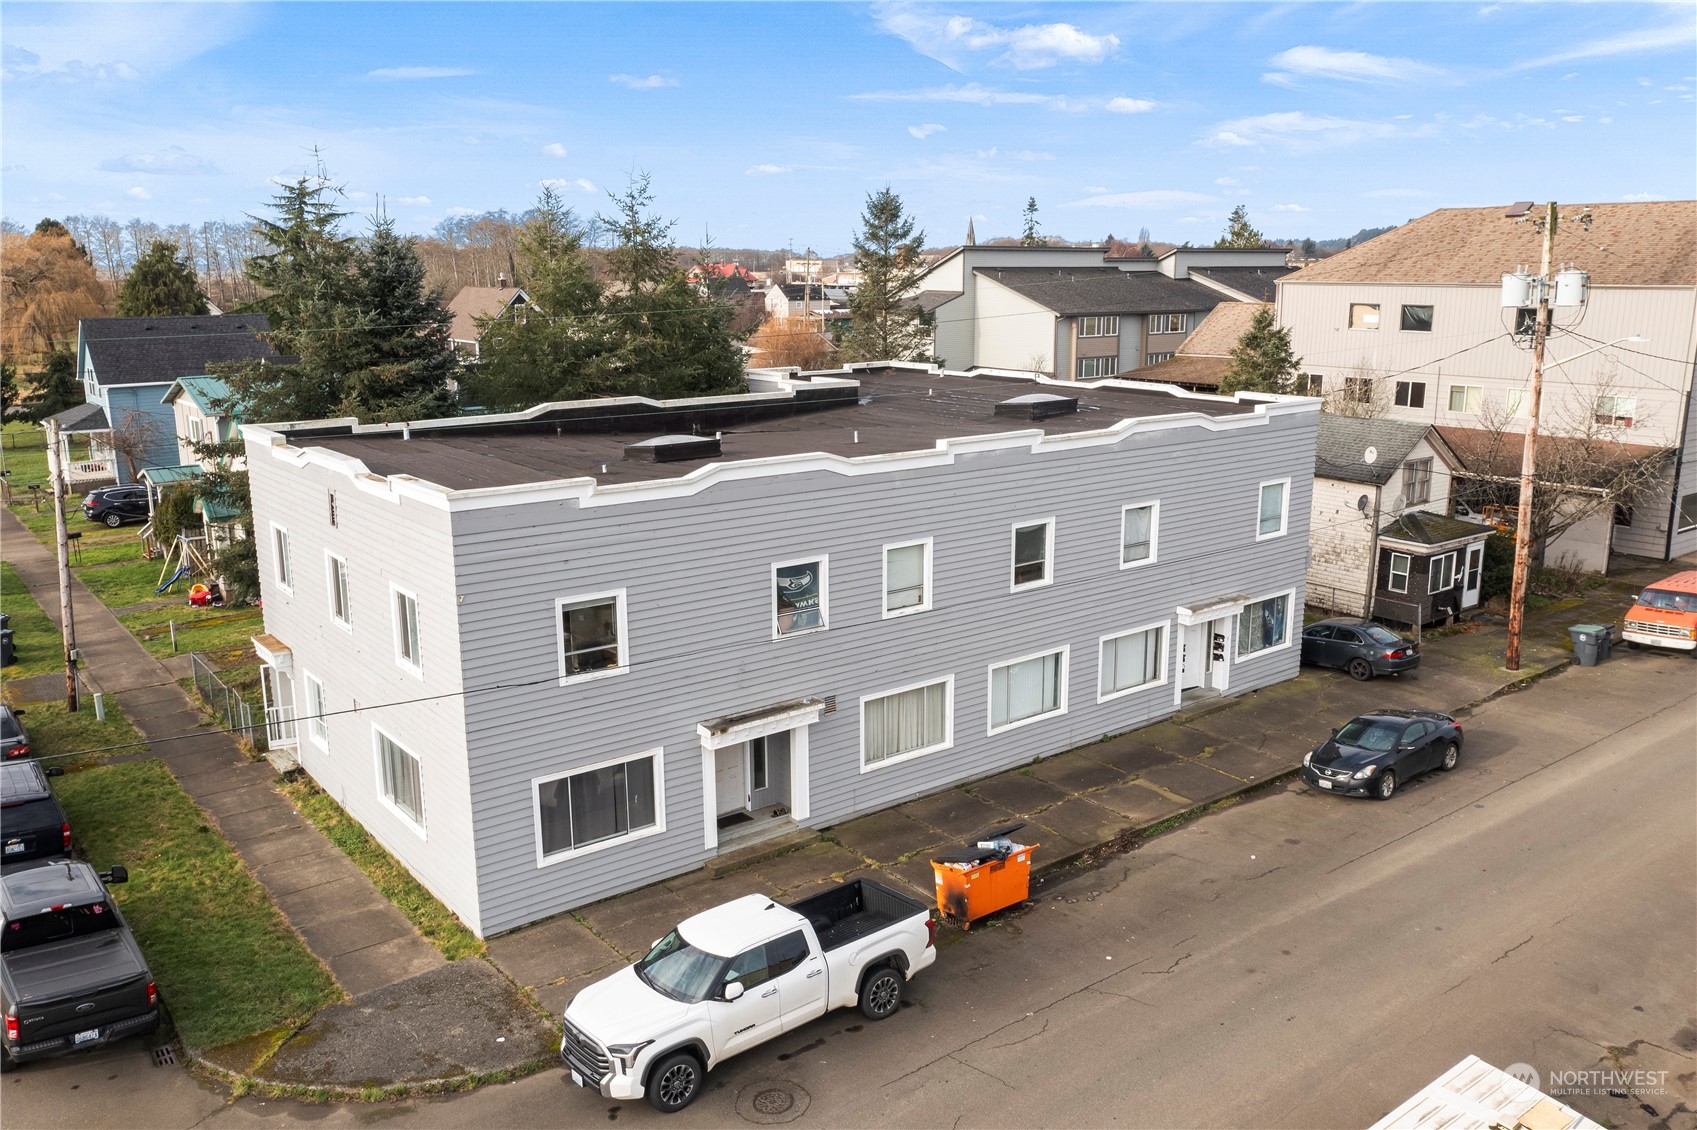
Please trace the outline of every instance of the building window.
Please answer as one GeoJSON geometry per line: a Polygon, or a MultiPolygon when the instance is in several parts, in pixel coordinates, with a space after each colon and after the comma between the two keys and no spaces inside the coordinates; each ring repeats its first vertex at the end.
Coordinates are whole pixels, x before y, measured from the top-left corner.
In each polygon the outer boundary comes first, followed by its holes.
{"type": "Polygon", "coordinates": [[[328,520],[331,527],[338,527],[338,503],[336,491],[330,490],[327,491],[328,511],[328,520]]]}
{"type": "Polygon", "coordinates": [[[1537,317],[1537,309],[1532,307],[1516,308],[1515,323],[1513,331],[1514,336],[1530,336],[1535,332],[1537,317]]]}
{"type": "Polygon", "coordinates": [[[990,733],[1065,711],[1065,688],[1064,684],[1066,649],[1010,662],[990,669],[990,733]]]}
{"type": "Polygon", "coordinates": [[[1117,374],[1119,357],[1113,356],[1104,357],[1083,357],[1078,360],[1078,375],[1080,380],[1094,379],[1111,377],[1117,374]]]}
{"type": "Polygon", "coordinates": [[[1053,580],[1050,559],[1054,522],[1052,518],[1039,522],[1013,526],[1012,534],[1012,565],[1011,588],[1015,590],[1049,584],[1053,580]]]}
{"type": "Polygon", "coordinates": [[[1404,497],[1405,505],[1411,506],[1428,502],[1430,498],[1432,463],[1430,458],[1406,461],[1403,466],[1404,497]]]}
{"type": "Polygon", "coordinates": [[[274,577],[277,583],[286,590],[292,591],[289,535],[286,528],[273,524],[274,577]]]}
{"type": "Polygon", "coordinates": [[[1630,428],[1634,422],[1636,403],[1636,397],[1598,396],[1595,409],[1595,420],[1596,424],[1618,426],[1630,428]]]}
{"type": "Polygon", "coordinates": [[[1398,407],[1419,408],[1424,408],[1426,389],[1426,382],[1402,381],[1396,382],[1395,403],[1398,407]]]}
{"type": "Polygon", "coordinates": [[[1504,393],[1504,404],[1509,417],[1519,417],[1524,415],[1527,401],[1527,391],[1523,389],[1511,389],[1504,393]]]}
{"type": "Polygon", "coordinates": [[[1157,625],[1148,628],[1102,639],[1100,645],[1099,701],[1160,684],[1165,681],[1165,625],[1157,625]]]}
{"type": "Polygon", "coordinates": [[[422,672],[418,602],[416,596],[395,587],[393,595],[394,628],[397,659],[401,665],[418,673],[422,672]]]}
{"type": "Polygon", "coordinates": [[[325,690],[322,681],[310,674],[305,674],[304,679],[306,695],[307,727],[309,738],[321,748],[327,749],[328,739],[328,728],[325,690]]]}
{"type": "Polygon", "coordinates": [[[1406,593],[1408,589],[1411,560],[1410,554],[1392,552],[1390,556],[1387,586],[1388,591],[1395,593],[1406,593]]]}
{"type": "Polygon", "coordinates": [[[1286,593],[1249,604],[1239,616],[1237,655],[1242,658],[1286,645],[1288,638],[1288,614],[1291,594],[1286,593]]]}
{"type": "Polygon", "coordinates": [[[1677,531],[1683,533],[1697,528],[1697,493],[1692,493],[1681,497],[1677,525],[1677,531]]]}
{"type": "Polygon", "coordinates": [[[1122,512],[1122,567],[1153,563],[1156,558],[1158,527],[1158,502],[1125,506],[1122,512]]]}
{"type": "Polygon", "coordinates": [[[1349,307],[1349,329],[1362,329],[1377,330],[1380,325],[1380,308],[1379,304],[1351,303],[1349,307]]]}
{"type": "Polygon", "coordinates": [[[346,560],[338,555],[327,553],[327,571],[329,606],[333,620],[344,627],[351,627],[349,570],[346,560]]]}
{"type": "Polygon", "coordinates": [[[1175,356],[1175,352],[1160,352],[1146,354],[1144,365],[1153,365],[1170,360],[1175,356]]]}
{"type": "Polygon", "coordinates": [[[533,781],[539,864],[554,861],[592,846],[663,829],[656,750],[643,756],[601,764],[571,773],[533,781]]]}
{"type": "Polygon", "coordinates": [[[1373,397],[1373,378],[1352,376],[1344,378],[1344,385],[1341,396],[1344,400],[1356,403],[1366,404],[1371,402],[1373,397]]]}
{"type": "Polygon", "coordinates": [[[952,743],[952,678],[862,699],[862,770],[951,747],[952,743]]]}
{"type": "Polygon", "coordinates": [[[203,435],[203,426],[201,417],[197,416],[191,416],[187,419],[189,431],[188,438],[192,444],[201,442],[203,435]]]}
{"type": "Polygon", "coordinates": [[[1617,527],[1629,528],[1633,525],[1634,509],[1631,503],[1617,502],[1614,507],[1613,524],[1617,527]]]}
{"type": "Polygon", "coordinates": [[[421,831],[424,824],[422,802],[421,765],[417,756],[400,746],[380,730],[375,730],[380,789],[382,797],[421,831]]]}
{"type": "Polygon", "coordinates": [[[1484,398],[1483,386],[1454,384],[1448,390],[1448,408],[1450,412],[1476,414],[1482,411],[1484,398]]]}
{"type": "Polygon", "coordinates": [[[1119,316],[1092,316],[1080,318],[1078,322],[1078,336],[1082,338],[1105,337],[1116,337],[1119,333],[1119,316]]]}
{"type": "Polygon", "coordinates": [[[1187,332],[1190,327],[1190,313],[1169,313],[1148,315],[1148,334],[1182,333],[1187,332]]]}
{"type": "Polygon", "coordinates": [[[884,547],[884,614],[885,618],[924,611],[931,608],[931,539],[923,541],[884,547]]]}
{"type": "Polygon", "coordinates": [[[1290,479],[1283,479],[1260,484],[1257,540],[1283,535],[1286,531],[1287,502],[1290,479]]]}
{"type": "Polygon", "coordinates": [[[1456,578],[1456,556],[1453,552],[1432,557],[1428,564],[1428,595],[1440,593],[1454,587],[1456,578]]]}
{"type": "Polygon", "coordinates": [[[559,646],[559,677],[562,683],[574,679],[620,673],[628,669],[626,619],[624,589],[614,592],[558,600],[559,646]]]}
{"type": "Polygon", "coordinates": [[[1302,374],[1298,376],[1299,387],[1303,390],[1303,394],[1310,396],[1319,396],[1323,394],[1324,381],[1321,374],[1302,374]]]}
{"type": "Polygon", "coordinates": [[[1416,332],[1431,332],[1433,328],[1433,305],[1408,305],[1401,306],[1401,330],[1416,332]]]}
{"type": "Polygon", "coordinates": [[[827,598],[826,557],[802,561],[776,564],[773,568],[774,602],[774,638],[778,638],[826,629],[828,611],[827,598]]]}

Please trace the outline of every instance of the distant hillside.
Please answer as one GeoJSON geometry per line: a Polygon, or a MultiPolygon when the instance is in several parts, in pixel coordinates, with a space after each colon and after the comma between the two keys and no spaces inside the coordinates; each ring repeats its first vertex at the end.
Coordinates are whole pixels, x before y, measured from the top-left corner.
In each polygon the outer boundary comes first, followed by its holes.
{"type": "MultiPolygon", "coordinates": [[[[1386,232],[1394,229],[1396,225],[1373,228],[1363,228],[1352,236],[1346,237],[1315,241],[1316,246],[1323,250],[1340,250],[1358,245],[1386,232]]],[[[1301,240],[1289,241],[1299,245],[1301,240]]]]}

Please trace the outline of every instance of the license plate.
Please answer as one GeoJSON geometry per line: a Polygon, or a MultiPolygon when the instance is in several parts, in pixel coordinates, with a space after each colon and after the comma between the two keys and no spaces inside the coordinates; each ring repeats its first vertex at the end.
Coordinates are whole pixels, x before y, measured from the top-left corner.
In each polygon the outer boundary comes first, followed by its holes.
{"type": "Polygon", "coordinates": [[[1323,788],[1330,789],[1333,787],[1333,783],[1329,780],[1320,777],[1317,781],[1318,785],[1323,788]]]}
{"type": "Polygon", "coordinates": [[[27,845],[22,842],[15,841],[4,844],[4,854],[14,854],[23,853],[26,849],[27,845]]]}
{"type": "Polygon", "coordinates": [[[100,1039],[100,1030],[95,1028],[76,1033],[73,1038],[73,1046],[80,1045],[100,1039]]]}
{"type": "Polygon", "coordinates": [[[570,1072],[572,1082],[580,1087],[586,1087],[587,1084],[581,1075],[575,1069],[570,1072]]]}

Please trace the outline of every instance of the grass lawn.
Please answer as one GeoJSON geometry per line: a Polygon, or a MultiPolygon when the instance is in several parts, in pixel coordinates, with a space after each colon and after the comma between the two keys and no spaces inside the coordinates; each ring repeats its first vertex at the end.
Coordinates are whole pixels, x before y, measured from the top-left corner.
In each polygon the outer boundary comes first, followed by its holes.
{"type": "Polygon", "coordinates": [[[206,1049],[279,1028],[292,1027],[342,995],[329,974],[289,928],[276,907],[217,831],[210,827],[162,763],[146,760],[90,768],[67,774],[54,783],[85,857],[100,868],[121,861],[130,871],[130,882],[112,889],[145,954],[182,1038],[192,1047],[206,1049]]]}
{"type": "Polygon", "coordinates": [[[303,775],[280,786],[302,813],[348,856],[447,959],[454,960],[485,953],[485,944],[470,931],[329,796],[303,775]]]}
{"type": "Polygon", "coordinates": [[[251,637],[263,633],[263,614],[257,607],[227,608],[193,608],[185,601],[169,607],[120,614],[119,621],[156,657],[172,655],[170,624],[176,622],[177,653],[185,654],[192,651],[213,653],[218,657],[234,652],[252,653],[251,637]]]}
{"type": "Polygon", "coordinates": [[[9,616],[18,662],[4,669],[4,678],[8,680],[22,678],[64,670],[63,642],[56,626],[36,603],[9,562],[0,562],[0,610],[9,616]]]}
{"type": "Polygon", "coordinates": [[[80,695],[80,708],[75,714],[68,711],[63,699],[27,703],[22,721],[30,738],[32,756],[65,766],[87,765],[115,756],[145,753],[149,748],[115,703],[109,700],[105,704],[106,721],[97,720],[91,694],[80,695]]]}

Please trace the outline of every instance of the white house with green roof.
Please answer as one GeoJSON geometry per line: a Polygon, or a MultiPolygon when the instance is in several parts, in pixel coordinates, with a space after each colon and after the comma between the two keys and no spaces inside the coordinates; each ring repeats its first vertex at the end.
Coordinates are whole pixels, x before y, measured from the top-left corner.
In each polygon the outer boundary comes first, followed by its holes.
{"type": "MultiPolygon", "coordinates": [[[[217,377],[202,375],[181,377],[172,382],[160,402],[172,410],[180,464],[208,466],[211,462],[196,455],[194,445],[203,442],[220,442],[237,437],[240,420],[224,407],[229,395],[227,386],[217,377]]],[[[238,457],[237,468],[241,466],[242,457],[238,457]]]]}

